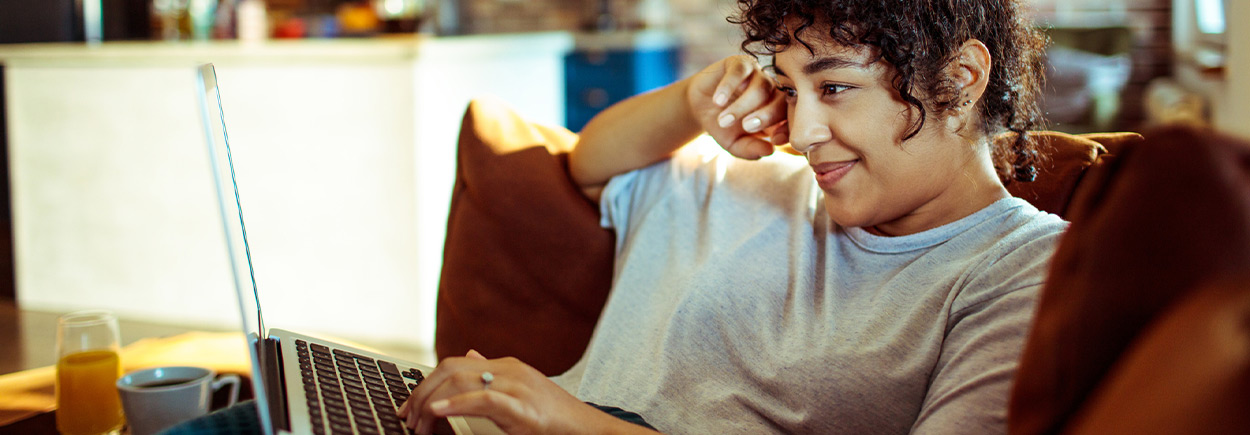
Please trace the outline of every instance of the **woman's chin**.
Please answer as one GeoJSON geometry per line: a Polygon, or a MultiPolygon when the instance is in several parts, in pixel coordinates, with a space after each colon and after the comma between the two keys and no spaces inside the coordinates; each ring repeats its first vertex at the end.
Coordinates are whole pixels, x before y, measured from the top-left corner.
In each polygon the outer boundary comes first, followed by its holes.
{"type": "Polygon", "coordinates": [[[849,207],[842,206],[838,204],[826,200],[826,211],[833,222],[839,226],[844,228],[855,227],[869,227],[878,223],[866,213],[859,212],[849,207]]]}

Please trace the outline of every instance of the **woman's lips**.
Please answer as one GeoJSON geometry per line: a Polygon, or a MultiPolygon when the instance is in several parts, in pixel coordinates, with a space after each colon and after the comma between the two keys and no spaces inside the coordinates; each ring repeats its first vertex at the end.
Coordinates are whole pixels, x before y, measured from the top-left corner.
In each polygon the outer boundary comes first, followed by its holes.
{"type": "Polygon", "coordinates": [[[845,161],[821,163],[812,165],[813,170],[816,175],[816,179],[819,185],[825,190],[829,190],[849,172],[859,161],[859,159],[845,161]]]}

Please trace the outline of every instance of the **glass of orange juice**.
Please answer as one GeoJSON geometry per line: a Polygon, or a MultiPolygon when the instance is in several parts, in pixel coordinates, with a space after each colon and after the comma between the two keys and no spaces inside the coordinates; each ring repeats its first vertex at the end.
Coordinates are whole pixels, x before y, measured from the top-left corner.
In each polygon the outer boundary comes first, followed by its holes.
{"type": "Polygon", "coordinates": [[[56,384],[56,398],[57,402],[56,423],[58,431],[65,435],[118,434],[124,423],[123,413],[115,383],[122,373],[119,355],[120,343],[117,319],[110,313],[102,311],[83,311],[63,315],[58,320],[57,346],[58,356],[56,384]]]}

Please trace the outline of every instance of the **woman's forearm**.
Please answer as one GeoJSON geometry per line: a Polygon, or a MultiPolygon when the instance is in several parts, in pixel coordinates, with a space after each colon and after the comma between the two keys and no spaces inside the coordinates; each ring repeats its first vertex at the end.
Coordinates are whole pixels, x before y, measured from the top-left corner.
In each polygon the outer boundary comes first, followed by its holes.
{"type": "Polygon", "coordinates": [[[592,119],[580,133],[578,142],[570,155],[569,168],[572,179],[590,199],[597,200],[602,187],[613,176],[652,164],[667,157],[700,134],[703,130],[692,114],[686,96],[689,78],[652,92],[636,96],[609,107],[592,119]]]}

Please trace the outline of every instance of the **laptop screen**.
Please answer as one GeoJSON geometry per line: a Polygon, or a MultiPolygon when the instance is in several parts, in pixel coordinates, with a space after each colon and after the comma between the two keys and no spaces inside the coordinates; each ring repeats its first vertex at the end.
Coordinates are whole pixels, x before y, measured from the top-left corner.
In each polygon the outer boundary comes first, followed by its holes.
{"type": "MultiPolygon", "coordinates": [[[[257,403],[269,403],[262,375],[259,342],[265,338],[263,321],[251,261],[251,256],[247,241],[240,196],[234,174],[234,164],[231,154],[215,69],[211,63],[197,67],[198,88],[197,93],[214,182],[235,290],[237,295],[243,326],[248,341],[253,370],[252,380],[257,403]]],[[[267,432],[272,427],[269,412],[266,406],[257,406],[263,426],[267,432]]]]}

